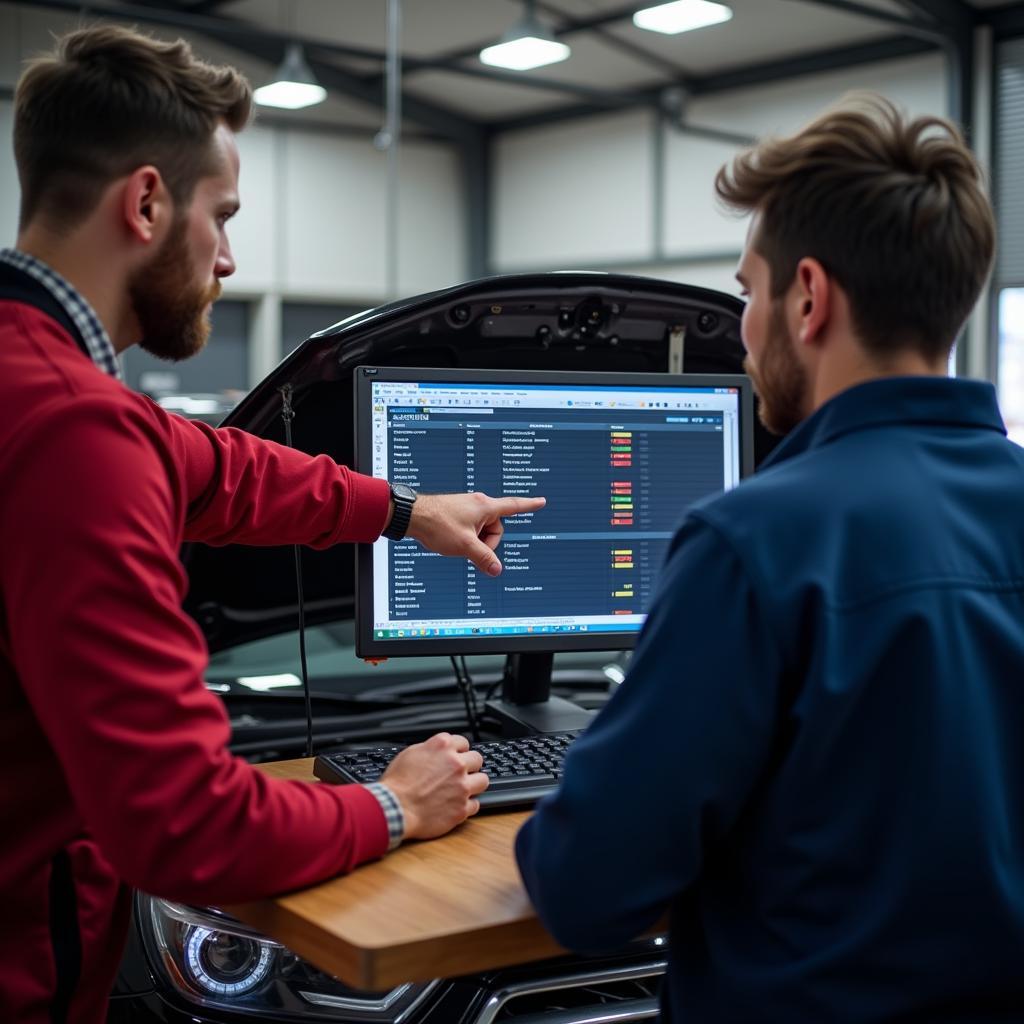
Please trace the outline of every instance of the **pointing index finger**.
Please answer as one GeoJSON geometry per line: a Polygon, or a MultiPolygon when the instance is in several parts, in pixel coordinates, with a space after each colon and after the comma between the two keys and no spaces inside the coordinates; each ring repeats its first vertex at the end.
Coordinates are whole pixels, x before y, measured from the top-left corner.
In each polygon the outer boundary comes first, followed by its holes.
{"type": "Polygon", "coordinates": [[[538,510],[546,505],[546,498],[542,497],[525,498],[521,497],[503,497],[495,499],[496,506],[495,510],[496,514],[503,517],[538,510]]]}

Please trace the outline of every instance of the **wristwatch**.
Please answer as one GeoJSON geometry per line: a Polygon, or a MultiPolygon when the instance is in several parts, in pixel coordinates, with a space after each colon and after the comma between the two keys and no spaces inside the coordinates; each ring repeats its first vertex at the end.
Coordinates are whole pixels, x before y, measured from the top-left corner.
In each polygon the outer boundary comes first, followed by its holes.
{"type": "Polygon", "coordinates": [[[388,527],[384,530],[382,535],[391,541],[400,541],[405,537],[411,518],[413,505],[417,499],[417,492],[407,485],[400,483],[390,483],[390,494],[393,505],[393,513],[388,527]]]}

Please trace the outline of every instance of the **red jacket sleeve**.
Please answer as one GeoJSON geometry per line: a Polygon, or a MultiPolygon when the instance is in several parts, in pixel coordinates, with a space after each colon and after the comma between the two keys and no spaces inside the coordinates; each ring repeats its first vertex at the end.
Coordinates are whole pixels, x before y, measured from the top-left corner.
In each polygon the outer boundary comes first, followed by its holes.
{"type": "Polygon", "coordinates": [[[214,544],[240,543],[253,545],[302,544],[321,549],[340,541],[373,542],[385,528],[389,502],[388,482],[353,472],[324,455],[315,457],[257,437],[235,428],[216,428],[168,414],[154,405],[153,414],[164,420],[171,437],[174,459],[184,471],[187,509],[184,539],[214,544]]]}
{"type": "MultiPolygon", "coordinates": [[[[23,428],[32,434],[8,476],[16,500],[0,501],[0,528],[5,553],[0,569],[13,663],[27,697],[59,761],[84,822],[124,881],[153,893],[190,902],[238,902],[309,884],[383,854],[389,844],[384,816],[374,796],[360,786],[332,787],[272,780],[228,753],[229,726],[223,706],[202,684],[207,649],[195,624],[180,609],[187,581],[176,552],[188,506],[179,463],[160,422],[140,403],[117,404],[77,398],[60,416],[23,428]]],[[[209,470],[195,516],[198,535],[226,539],[232,523],[241,536],[259,538],[289,522],[298,530],[306,507],[316,540],[325,543],[345,530],[305,502],[288,509],[277,508],[265,489],[290,484],[289,494],[301,489],[303,458],[271,450],[251,473],[243,467],[243,447],[261,453],[261,445],[217,439],[219,471],[209,470]]],[[[337,473],[316,467],[317,486],[345,495],[337,473]]]]}

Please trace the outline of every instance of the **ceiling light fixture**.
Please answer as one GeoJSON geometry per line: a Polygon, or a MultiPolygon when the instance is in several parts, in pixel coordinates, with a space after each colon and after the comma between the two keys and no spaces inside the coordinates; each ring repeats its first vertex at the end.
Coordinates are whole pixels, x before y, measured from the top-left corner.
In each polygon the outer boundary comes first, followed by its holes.
{"type": "Polygon", "coordinates": [[[480,51],[479,58],[484,64],[519,71],[527,70],[566,60],[571,54],[570,46],[556,40],[551,32],[541,25],[535,14],[534,0],[525,0],[523,19],[503,36],[500,43],[487,47],[480,51]]]}
{"type": "Polygon", "coordinates": [[[633,22],[638,28],[668,34],[676,34],[726,22],[732,18],[733,14],[732,10],[723,4],[704,0],[672,0],[674,1],[638,11],[633,15],[633,22]]]}
{"type": "Polygon", "coordinates": [[[322,102],[327,96],[326,89],[318,83],[304,56],[301,47],[295,43],[290,43],[286,49],[284,59],[276,73],[274,81],[254,91],[254,99],[258,104],[288,109],[298,109],[322,102]]]}

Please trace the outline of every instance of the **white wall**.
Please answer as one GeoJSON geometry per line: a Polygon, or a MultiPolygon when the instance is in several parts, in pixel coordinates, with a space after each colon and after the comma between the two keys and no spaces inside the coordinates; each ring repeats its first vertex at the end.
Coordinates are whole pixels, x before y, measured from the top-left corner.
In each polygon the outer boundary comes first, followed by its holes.
{"type": "Polygon", "coordinates": [[[829,105],[853,90],[871,90],[888,96],[912,114],[930,113],[943,115],[947,112],[943,58],[936,53],[781,81],[751,89],[737,90],[692,100],[689,113],[692,122],[757,136],[795,131],[829,105]]]}
{"type": "Polygon", "coordinates": [[[254,126],[237,136],[240,160],[239,193],[242,207],[228,225],[228,234],[237,268],[235,275],[225,281],[225,291],[257,293],[279,290],[281,277],[278,255],[280,244],[280,219],[276,210],[278,179],[275,150],[280,132],[254,126]]]}
{"type": "Polygon", "coordinates": [[[654,171],[652,141],[654,115],[644,111],[565,122],[534,130],[511,132],[497,138],[492,158],[494,170],[493,237],[492,264],[499,270],[534,269],[587,259],[600,261],[648,256],[654,241],[652,211],[654,171]]]}
{"type": "MultiPolygon", "coordinates": [[[[697,137],[665,126],[661,147],[656,144],[657,125],[652,114],[635,112],[511,132],[496,145],[492,259],[498,271],[590,266],[648,274],[736,292],[733,274],[746,231],[746,222],[717,208],[713,191],[714,174],[737,150],[740,144],[697,137]],[[656,195],[654,158],[662,152],[663,194],[656,195]]],[[[849,90],[867,87],[886,94],[912,113],[946,113],[942,57],[928,55],[792,80],[693,100],[686,114],[689,124],[752,137],[795,130],[849,90]]]]}
{"type": "MultiPolygon", "coordinates": [[[[386,299],[386,233],[385,156],[364,141],[298,132],[277,133],[279,163],[276,210],[279,224],[277,276],[288,296],[312,298],[346,296],[375,300],[386,299]]],[[[457,283],[465,278],[465,229],[459,191],[459,166],[453,150],[437,145],[406,143],[401,146],[398,289],[403,296],[457,283]]]]}
{"type": "Polygon", "coordinates": [[[18,199],[20,194],[12,148],[13,117],[11,103],[0,101],[0,246],[10,245],[15,237],[17,227],[18,199]]]}

